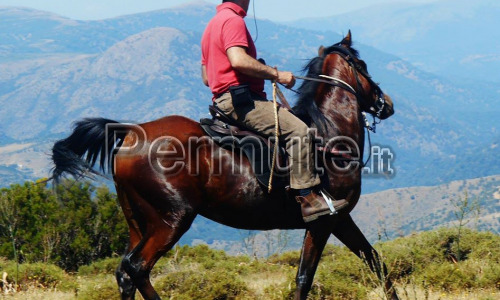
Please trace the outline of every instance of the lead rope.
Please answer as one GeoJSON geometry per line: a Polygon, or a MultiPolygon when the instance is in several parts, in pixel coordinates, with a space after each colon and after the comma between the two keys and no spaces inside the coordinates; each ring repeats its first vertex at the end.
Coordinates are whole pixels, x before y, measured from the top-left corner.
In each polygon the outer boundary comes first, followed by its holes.
{"type": "Polygon", "coordinates": [[[276,162],[278,149],[279,127],[278,109],[277,98],[277,85],[275,80],[272,81],[273,91],[273,103],[275,119],[275,137],[273,154],[271,170],[270,171],[270,175],[268,187],[268,193],[270,193],[272,189],[272,183],[274,170],[276,162]]]}

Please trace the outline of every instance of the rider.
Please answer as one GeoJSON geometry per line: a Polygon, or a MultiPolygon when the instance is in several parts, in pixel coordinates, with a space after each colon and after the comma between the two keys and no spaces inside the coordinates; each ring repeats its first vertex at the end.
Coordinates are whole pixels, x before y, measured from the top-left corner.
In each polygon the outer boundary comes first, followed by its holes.
{"type": "MultiPolygon", "coordinates": [[[[291,72],[279,71],[256,60],[257,54],[254,43],[243,19],[246,15],[250,0],[225,0],[217,8],[217,13],[209,23],[206,28],[201,41],[202,57],[202,80],[212,91],[214,104],[224,113],[247,127],[268,137],[272,137],[275,130],[275,120],[273,103],[266,100],[266,94],[264,90],[264,80],[274,80],[290,89],[295,83],[295,78],[291,72]]],[[[303,218],[307,222],[312,221],[320,216],[332,213],[323,196],[319,194],[320,177],[314,172],[312,140],[309,136],[307,125],[286,109],[280,108],[278,112],[279,118],[280,137],[286,144],[286,150],[290,157],[290,186],[298,192],[297,200],[301,205],[303,218]]],[[[348,203],[344,200],[333,200],[334,210],[343,209],[348,203]]]]}

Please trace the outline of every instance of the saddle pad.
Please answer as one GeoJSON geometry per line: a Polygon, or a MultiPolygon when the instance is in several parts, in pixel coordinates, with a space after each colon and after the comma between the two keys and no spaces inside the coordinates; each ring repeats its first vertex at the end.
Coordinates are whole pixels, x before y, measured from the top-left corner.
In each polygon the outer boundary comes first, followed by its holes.
{"type": "MultiPolygon", "coordinates": [[[[269,186],[270,168],[272,164],[272,153],[273,149],[271,148],[259,138],[251,135],[234,135],[221,133],[220,131],[226,131],[228,129],[216,130],[213,119],[201,119],[200,124],[203,130],[221,147],[230,151],[237,151],[244,155],[249,161],[256,176],[259,183],[265,187],[269,186]]],[[[288,174],[280,173],[275,169],[273,181],[273,188],[284,188],[288,183],[289,179],[288,174]]]]}

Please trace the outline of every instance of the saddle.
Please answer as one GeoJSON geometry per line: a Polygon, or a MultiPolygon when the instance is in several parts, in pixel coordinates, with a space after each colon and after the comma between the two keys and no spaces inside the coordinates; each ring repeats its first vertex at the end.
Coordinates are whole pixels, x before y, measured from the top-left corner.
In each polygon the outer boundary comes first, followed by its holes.
{"type": "MultiPolygon", "coordinates": [[[[225,149],[244,155],[249,161],[259,183],[265,187],[269,185],[274,147],[274,143],[257,132],[247,128],[242,124],[231,118],[226,115],[215,106],[211,105],[209,109],[212,119],[205,118],[200,120],[200,124],[205,133],[211,137],[218,145],[225,149]]],[[[287,155],[283,146],[279,145],[275,166],[272,187],[282,189],[289,185],[289,174],[281,168],[287,165],[287,155]]]]}

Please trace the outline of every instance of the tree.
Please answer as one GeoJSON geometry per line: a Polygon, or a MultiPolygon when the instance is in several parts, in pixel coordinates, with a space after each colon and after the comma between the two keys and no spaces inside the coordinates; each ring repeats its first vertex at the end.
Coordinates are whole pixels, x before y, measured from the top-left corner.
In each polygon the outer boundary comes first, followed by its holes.
{"type": "Polygon", "coordinates": [[[460,261],[462,258],[462,253],[460,245],[461,238],[463,229],[470,221],[472,217],[479,217],[480,211],[480,207],[478,197],[472,201],[469,200],[468,192],[466,190],[464,193],[464,197],[459,197],[457,200],[451,199],[451,203],[455,208],[454,214],[457,220],[457,224],[456,226],[457,230],[457,234],[456,245],[457,245],[456,256],[457,261],[460,261]]]}
{"type": "Polygon", "coordinates": [[[95,197],[93,201],[96,205],[96,214],[93,219],[94,225],[94,239],[95,255],[99,257],[108,257],[117,253],[121,253],[123,252],[128,241],[128,227],[124,219],[116,194],[110,193],[108,188],[106,186],[102,186],[97,189],[95,197]]]}
{"type": "Polygon", "coordinates": [[[55,188],[48,188],[45,181],[41,180],[36,182],[26,182],[22,185],[17,184],[1,190],[0,199],[0,256],[4,256],[17,262],[49,262],[54,263],[68,271],[76,271],[79,266],[120,253],[125,249],[128,238],[128,228],[122,214],[115,194],[110,192],[106,186],[96,188],[88,182],[77,182],[73,180],[64,181],[55,188]]]}
{"type": "Polygon", "coordinates": [[[12,244],[13,255],[16,263],[16,272],[15,285],[17,286],[18,281],[19,267],[19,262],[17,253],[16,240],[18,217],[18,212],[12,195],[8,189],[2,189],[0,192],[0,231],[3,236],[8,238],[12,244]]]}

